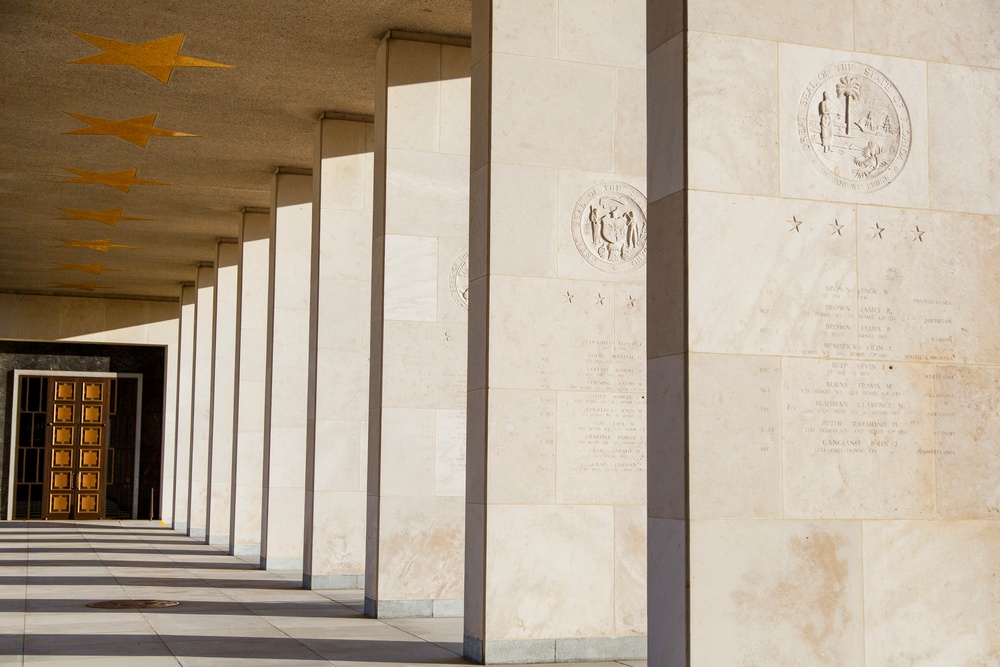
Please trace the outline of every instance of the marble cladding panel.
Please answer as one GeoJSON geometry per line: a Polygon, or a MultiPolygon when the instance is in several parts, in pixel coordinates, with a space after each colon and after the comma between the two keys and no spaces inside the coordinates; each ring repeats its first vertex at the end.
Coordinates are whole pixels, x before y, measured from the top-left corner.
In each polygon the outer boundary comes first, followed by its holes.
{"type": "Polygon", "coordinates": [[[465,488],[466,436],[467,410],[435,410],[435,457],[434,496],[454,496],[464,498],[465,488]]]}
{"type": "MultiPolygon", "coordinates": [[[[632,370],[639,369],[642,355],[642,337],[617,339],[617,319],[637,316],[638,301],[630,308],[627,298],[616,299],[615,284],[608,282],[493,276],[491,280],[491,329],[490,370],[491,386],[503,388],[576,390],[632,393],[644,391],[645,382],[635,372],[617,373],[618,363],[632,370]]],[[[622,327],[622,336],[642,335],[639,327],[622,327]]],[[[642,284],[636,284],[636,293],[642,294],[642,284]]]]}
{"type": "MultiPolygon", "coordinates": [[[[363,212],[371,209],[371,199],[366,197],[372,178],[369,169],[372,149],[369,145],[371,123],[344,121],[322,121],[320,141],[324,151],[320,158],[320,208],[326,210],[363,212]]],[[[343,232],[349,233],[356,230],[346,226],[343,232]]]]}
{"type": "MultiPolygon", "coordinates": [[[[930,159],[931,180],[930,189],[930,204],[932,208],[941,210],[1000,214],[1000,141],[995,130],[1000,123],[1000,59],[995,55],[990,70],[933,63],[928,64],[930,159]]],[[[996,19],[983,27],[996,32],[998,23],[996,19]]],[[[964,34],[961,39],[953,40],[957,44],[973,43],[964,34]]],[[[995,51],[1000,52],[1000,40],[994,37],[992,41],[995,51]]],[[[1000,17],[1000,10],[993,4],[993,17],[1000,17]]]]}
{"type": "Polygon", "coordinates": [[[435,322],[437,315],[438,249],[438,239],[434,237],[393,235],[385,236],[384,288],[383,303],[383,319],[388,320],[435,322]]]}
{"type": "MultiPolygon", "coordinates": [[[[367,447],[367,412],[364,420],[346,420],[320,419],[316,420],[316,442],[315,467],[318,472],[314,477],[313,486],[316,492],[335,492],[364,491],[363,464],[367,447]]],[[[318,525],[321,521],[314,524],[314,529],[318,525]]]]}
{"type": "Polygon", "coordinates": [[[771,410],[781,409],[784,447],[784,508],[786,517],[803,518],[852,519],[933,518],[935,503],[935,481],[933,384],[924,364],[783,358],[781,371],[782,385],[780,400],[773,403],[771,410]]]}
{"type": "Polygon", "coordinates": [[[778,102],[780,141],[780,195],[784,197],[917,208],[927,208],[929,202],[927,65],[923,62],[889,57],[782,44],[778,48],[778,102]]]}
{"type": "Polygon", "coordinates": [[[687,163],[688,187],[693,189],[774,196],[778,194],[778,108],[775,101],[778,62],[775,42],[692,32],[688,32],[687,122],[688,126],[687,163]]]}
{"type": "Polygon", "coordinates": [[[470,152],[470,138],[471,72],[470,51],[469,47],[441,45],[440,115],[441,119],[438,151],[443,154],[461,155],[466,157],[464,163],[468,170],[468,159],[470,152]]]}
{"type": "Polygon", "coordinates": [[[860,522],[749,521],[692,521],[690,528],[690,581],[691,665],[739,665],[743,664],[839,666],[864,664],[864,623],[862,561],[862,530],[860,522]]]}
{"type": "Polygon", "coordinates": [[[426,408],[391,408],[383,407],[380,428],[380,495],[384,502],[386,498],[402,496],[408,497],[431,496],[435,495],[436,427],[435,410],[426,408]]]}
{"type": "MultiPolygon", "coordinates": [[[[847,49],[853,48],[855,16],[851,0],[799,0],[793,4],[779,0],[756,0],[752,4],[742,0],[699,0],[687,3],[687,26],[689,30],[832,48],[847,49]]],[[[880,19],[877,24],[881,26],[885,23],[880,19]]]]}
{"type": "Polygon", "coordinates": [[[545,166],[609,173],[614,169],[614,142],[615,70],[609,67],[494,53],[492,59],[492,102],[491,161],[510,164],[545,166]]]}
{"type": "Polygon", "coordinates": [[[332,491],[316,491],[313,499],[315,516],[328,518],[317,522],[313,525],[313,544],[323,548],[313,548],[312,561],[312,570],[314,576],[328,573],[345,574],[359,574],[364,572],[366,497],[364,493],[344,493],[332,491]]]}
{"type": "Polygon", "coordinates": [[[689,333],[691,351],[738,354],[852,355],[858,345],[857,323],[855,210],[850,206],[815,202],[746,197],[692,192],[689,196],[689,333]]]}
{"type": "Polygon", "coordinates": [[[486,635],[492,639],[529,639],[609,636],[614,634],[615,614],[614,598],[615,580],[615,518],[612,506],[490,505],[487,525],[486,616],[486,635]],[[587,548],[581,548],[581,535],[587,535],[587,548]],[[490,567],[491,562],[504,565],[490,567]],[[564,613],[571,608],[574,614],[564,613]]]}
{"type": "Polygon", "coordinates": [[[1000,24],[1000,7],[992,0],[952,0],[946,4],[931,0],[912,0],[904,4],[888,0],[855,0],[855,48],[859,51],[997,69],[1000,62],[1000,41],[997,37],[996,26],[1000,24]]]}
{"type": "Polygon", "coordinates": [[[615,173],[637,176],[645,176],[647,168],[646,130],[647,126],[646,90],[647,80],[643,63],[643,69],[617,68],[615,74],[615,173]]]}
{"type": "MultiPolygon", "coordinates": [[[[554,169],[496,163],[490,166],[489,197],[504,204],[490,207],[489,216],[489,266],[492,273],[511,275],[556,277],[558,272],[559,212],[557,201],[558,171],[554,169]]],[[[486,267],[486,260],[484,256],[478,264],[486,267]]],[[[470,255],[473,246],[470,242],[470,255]]]]}
{"type": "Polygon", "coordinates": [[[385,321],[383,335],[383,363],[385,370],[381,379],[381,406],[386,407],[457,409],[464,407],[466,399],[466,344],[463,325],[452,323],[385,321]]]}
{"type": "Polygon", "coordinates": [[[560,2],[558,9],[558,56],[560,60],[602,65],[643,69],[646,63],[645,32],[646,0],[575,0],[571,2],[560,2]],[[601,26],[600,35],[594,31],[597,25],[601,26]]]}
{"type": "Polygon", "coordinates": [[[693,354],[689,358],[689,455],[690,514],[693,519],[716,518],[782,518],[782,427],[779,400],[781,393],[781,367],[779,357],[693,354]]]}
{"type": "Polygon", "coordinates": [[[303,549],[303,527],[301,518],[304,514],[304,496],[301,478],[295,486],[279,486],[272,483],[268,490],[268,510],[266,558],[268,569],[301,569],[303,549]]]}
{"type": "Polygon", "coordinates": [[[868,357],[919,361],[1000,365],[1000,313],[995,306],[997,291],[1000,287],[1000,218],[880,207],[858,207],[859,348],[868,357]]]}
{"type": "Polygon", "coordinates": [[[489,468],[488,501],[492,503],[542,504],[555,502],[556,477],[557,392],[493,389],[489,391],[488,422],[486,426],[486,443],[489,468]]]}
{"type": "Polygon", "coordinates": [[[479,49],[478,43],[489,38],[491,50],[495,53],[503,53],[549,59],[556,59],[559,55],[560,13],[560,0],[516,0],[505,2],[496,2],[486,0],[481,4],[491,6],[491,20],[474,21],[474,27],[483,25],[483,32],[491,28],[492,35],[473,34],[473,49],[479,49]]]}
{"type": "Polygon", "coordinates": [[[933,408],[935,433],[933,455],[936,465],[937,514],[941,519],[1000,519],[1000,366],[933,366],[933,408]]]}
{"type": "Polygon", "coordinates": [[[460,497],[383,497],[380,502],[379,535],[379,599],[392,600],[421,599],[460,599],[463,595],[464,571],[464,499],[460,497]]]}
{"type": "Polygon", "coordinates": [[[647,635],[647,515],[645,503],[637,505],[620,505],[615,507],[615,636],[647,635]]]}
{"type": "Polygon", "coordinates": [[[469,194],[469,158],[467,154],[453,154],[425,151],[389,149],[386,156],[385,229],[387,234],[402,234],[426,237],[448,236],[458,238],[466,238],[468,234],[469,194]]]}
{"type": "Polygon", "coordinates": [[[689,485],[686,461],[688,453],[687,355],[678,354],[650,359],[648,366],[649,392],[647,402],[647,436],[649,445],[647,455],[647,487],[649,491],[647,502],[650,519],[657,519],[686,521],[689,514],[689,485]]]}
{"type": "Polygon", "coordinates": [[[317,325],[320,337],[321,351],[340,351],[340,357],[346,350],[368,350],[370,333],[370,323],[371,297],[370,283],[365,281],[328,278],[321,279],[319,287],[318,321],[317,325]]]}
{"type": "Polygon", "coordinates": [[[440,150],[441,125],[442,121],[440,114],[442,92],[441,87],[441,45],[436,43],[389,39],[386,68],[386,148],[434,153],[440,150]]]}
{"type": "Polygon", "coordinates": [[[369,363],[366,354],[350,354],[344,349],[319,349],[317,353],[317,368],[322,370],[316,398],[316,415],[321,419],[350,420],[366,421],[369,407],[368,400],[369,363]]]}
{"type": "Polygon", "coordinates": [[[992,665],[1000,655],[1000,598],[997,594],[997,574],[1000,570],[1000,521],[877,521],[864,523],[864,554],[865,572],[864,609],[866,665],[992,665]]]}
{"type": "Polygon", "coordinates": [[[371,281],[372,250],[372,214],[369,207],[369,211],[339,210],[323,209],[324,217],[332,214],[335,228],[330,243],[322,243],[319,276],[321,280],[335,280],[365,282],[371,281]]]}

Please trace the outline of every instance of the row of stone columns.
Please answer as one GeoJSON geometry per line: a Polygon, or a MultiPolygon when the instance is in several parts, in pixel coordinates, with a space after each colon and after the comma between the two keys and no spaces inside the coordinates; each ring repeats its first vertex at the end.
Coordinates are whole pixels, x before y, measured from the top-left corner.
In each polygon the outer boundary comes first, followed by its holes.
{"type": "Polygon", "coordinates": [[[378,617],[465,616],[465,654],[483,663],[643,658],[646,630],[645,317],[645,58],[640,39],[630,44],[631,24],[607,25],[589,10],[550,11],[548,3],[492,3],[474,2],[475,40],[392,32],[377,50],[375,118],[328,113],[317,122],[313,170],[278,169],[269,211],[245,210],[238,241],[220,240],[216,267],[199,267],[197,285],[182,289],[174,527],[243,556],[259,555],[262,569],[302,569],[304,587],[365,589],[365,614],[378,617]],[[565,30],[588,32],[614,48],[577,48],[550,38],[565,30]],[[531,38],[511,28],[527,19],[539,34],[531,38]]]}

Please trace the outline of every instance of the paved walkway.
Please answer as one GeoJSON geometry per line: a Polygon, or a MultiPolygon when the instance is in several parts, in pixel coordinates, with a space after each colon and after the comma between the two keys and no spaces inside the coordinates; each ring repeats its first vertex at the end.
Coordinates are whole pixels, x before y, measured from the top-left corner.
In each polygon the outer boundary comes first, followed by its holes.
{"type": "MultiPolygon", "coordinates": [[[[423,666],[468,664],[461,656],[462,619],[431,619],[377,620],[363,617],[363,591],[302,591],[299,573],[263,572],[245,561],[162,527],[158,522],[33,522],[0,522],[0,665],[44,664],[158,667],[162,665],[254,665],[423,666]],[[180,601],[180,606],[159,609],[118,611],[87,608],[89,602],[124,599],[158,599],[180,601]]],[[[644,662],[628,663],[585,663],[594,667],[646,666],[644,662]]]]}

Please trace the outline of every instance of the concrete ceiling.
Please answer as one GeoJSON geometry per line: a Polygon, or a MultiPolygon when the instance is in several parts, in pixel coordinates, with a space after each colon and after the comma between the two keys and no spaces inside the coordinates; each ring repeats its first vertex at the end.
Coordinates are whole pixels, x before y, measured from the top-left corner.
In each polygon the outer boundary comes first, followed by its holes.
{"type": "Polygon", "coordinates": [[[0,239],[0,291],[103,296],[177,298],[180,283],[194,280],[197,263],[214,261],[216,239],[237,236],[242,207],[267,207],[274,169],[280,166],[311,167],[314,123],[322,111],[369,114],[374,113],[375,54],[381,36],[390,29],[468,36],[471,30],[471,0],[162,0],[155,3],[117,0],[0,0],[0,31],[3,53],[0,59],[0,239]],[[136,170],[135,178],[164,184],[134,184],[127,192],[103,184],[68,182],[92,172],[105,174],[136,170]],[[137,120],[128,131],[106,120],[142,119],[155,113],[155,128],[195,136],[150,136],[144,147],[107,132],[114,131],[142,144],[150,119],[137,120]],[[121,215],[144,220],[121,219],[115,226],[80,217],[121,208],[121,215]],[[146,72],[128,65],[71,63],[78,60],[143,62],[146,72]],[[128,248],[89,249],[78,242],[108,241],[128,248]],[[127,46],[161,40],[140,50],[127,46]],[[91,134],[66,134],[80,129],[91,134]]]}

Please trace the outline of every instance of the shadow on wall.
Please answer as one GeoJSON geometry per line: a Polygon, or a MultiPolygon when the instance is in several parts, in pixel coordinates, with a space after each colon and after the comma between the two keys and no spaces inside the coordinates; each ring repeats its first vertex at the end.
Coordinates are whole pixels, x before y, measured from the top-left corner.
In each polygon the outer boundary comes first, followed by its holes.
{"type": "Polygon", "coordinates": [[[3,293],[0,297],[0,339],[39,341],[80,341],[131,344],[152,344],[167,345],[176,340],[179,305],[177,301],[158,301],[85,297],[30,295],[3,293]]]}

